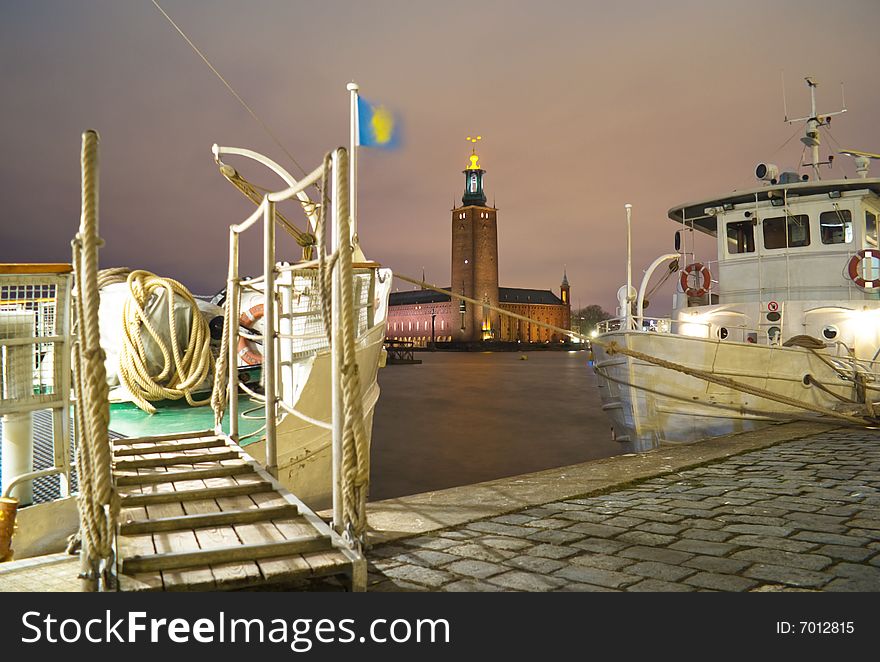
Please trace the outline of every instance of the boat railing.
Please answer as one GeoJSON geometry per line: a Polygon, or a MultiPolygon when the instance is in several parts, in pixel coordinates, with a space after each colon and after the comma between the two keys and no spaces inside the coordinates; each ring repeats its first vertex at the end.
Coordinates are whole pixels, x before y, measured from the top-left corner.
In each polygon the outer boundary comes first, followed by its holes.
{"type": "Polygon", "coordinates": [[[71,342],[70,316],[72,269],[69,264],[0,264],[0,414],[3,418],[2,496],[15,496],[24,504],[31,503],[33,495],[33,482],[39,478],[60,475],[59,491],[62,497],[68,496],[71,488],[70,416],[70,365],[71,342]],[[33,471],[34,428],[32,414],[37,410],[50,410],[52,414],[52,467],[33,471]]]}
{"type": "MultiPolygon", "coordinates": [[[[263,395],[243,387],[264,403],[265,466],[274,476],[278,474],[277,423],[279,412],[284,411],[312,424],[332,431],[332,469],[334,526],[339,533],[344,530],[342,495],[345,479],[342,464],[343,429],[346,424],[342,390],[342,326],[352,319],[343,313],[341,297],[343,272],[352,277],[354,323],[357,334],[373,326],[376,314],[376,292],[379,264],[369,262],[343,264],[341,247],[352,243],[350,226],[341,219],[340,203],[348,200],[348,154],[344,148],[337,148],[328,159],[298,182],[277,164],[252,151],[214,146],[215,158],[229,154],[248,157],[262,163],[277,173],[289,186],[282,190],[265,195],[255,211],[241,223],[230,226],[226,324],[229,435],[238,441],[238,376],[239,340],[262,341],[263,395]],[[321,220],[305,193],[307,188],[322,181],[330,190],[328,209],[320,210],[327,222],[329,250],[325,259],[303,261],[292,264],[278,261],[276,251],[276,204],[296,198],[302,204],[315,231],[321,220]],[[296,409],[293,394],[300,359],[329,348],[331,356],[331,421],[318,420],[296,409]],[[243,280],[240,275],[240,239],[243,234],[262,227],[262,274],[243,280]],[[241,294],[249,290],[262,305],[262,332],[240,330],[241,294]],[[325,325],[325,312],[330,312],[329,329],[325,325]],[[329,276],[321,272],[328,268],[329,276]]],[[[327,251],[328,246],[318,244],[316,251],[327,251]]]]}
{"type": "MultiPolygon", "coordinates": [[[[766,340],[766,329],[734,324],[727,321],[722,325],[708,322],[698,314],[683,318],[635,316],[630,318],[630,331],[678,335],[722,341],[757,344],[766,340]]],[[[620,317],[602,321],[597,324],[596,330],[598,335],[627,329],[627,318],[620,317]]]]}

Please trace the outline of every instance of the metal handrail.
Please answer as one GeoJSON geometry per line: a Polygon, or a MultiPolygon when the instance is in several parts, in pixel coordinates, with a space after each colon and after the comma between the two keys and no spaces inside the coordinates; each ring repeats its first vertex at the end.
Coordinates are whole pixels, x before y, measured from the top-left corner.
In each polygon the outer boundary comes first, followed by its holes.
{"type": "MultiPolygon", "coordinates": [[[[217,161],[224,154],[243,156],[260,162],[278,174],[289,186],[282,190],[265,195],[255,211],[242,222],[230,226],[229,243],[230,258],[227,288],[227,295],[230,299],[230,314],[228,357],[229,402],[229,434],[234,439],[239,439],[237,389],[232,386],[237,384],[238,343],[240,337],[252,340],[263,340],[263,371],[266,429],[266,452],[265,463],[268,471],[277,477],[277,460],[276,433],[277,411],[280,400],[276,387],[277,375],[276,346],[280,339],[276,326],[276,313],[274,305],[275,278],[281,268],[276,266],[275,243],[276,203],[296,197],[301,201],[310,202],[304,192],[306,188],[318,182],[324,176],[324,165],[319,166],[298,182],[275,162],[251,150],[215,146],[213,150],[217,161]],[[241,282],[239,271],[239,247],[240,235],[254,227],[261,218],[263,222],[263,275],[241,282]],[[239,318],[240,295],[243,288],[255,289],[257,283],[262,285],[264,334],[241,332],[233,321],[239,318]]],[[[318,260],[311,260],[306,265],[317,268],[318,260]]]]}

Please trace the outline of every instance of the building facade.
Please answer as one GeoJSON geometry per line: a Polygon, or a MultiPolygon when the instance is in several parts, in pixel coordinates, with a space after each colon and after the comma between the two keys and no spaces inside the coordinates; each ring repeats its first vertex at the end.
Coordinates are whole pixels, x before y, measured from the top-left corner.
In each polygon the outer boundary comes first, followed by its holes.
{"type": "Polygon", "coordinates": [[[480,167],[476,153],[472,153],[468,167],[464,170],[465,188],[461,205],[452,210],[451,237],[451,284],[446,289],[486,304],[478,305],[454,299],[448,295],[424,289],[391,293],[386,335],[388,339],[413,342],[417,346],[427,346],[433,343],[477,343],[483,341],[538,343],[562,342],[565,338],[557,332],[492,311],[491,306],[565,329],[570,329],[570,286],[564,273],[559,296],[548,290],[499,287],[497,209],[487,205],[483,184],[484,170],[480,167]]]}

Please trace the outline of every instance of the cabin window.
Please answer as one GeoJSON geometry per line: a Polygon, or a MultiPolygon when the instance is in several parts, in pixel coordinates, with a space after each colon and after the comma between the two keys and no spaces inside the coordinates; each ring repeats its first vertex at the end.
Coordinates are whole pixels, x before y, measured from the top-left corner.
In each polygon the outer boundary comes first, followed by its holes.
{"type": "Polygon", "coordinates": [[[809,246],[810,242],[809,217],[804,214],[768,218],[763,220],[764,249],[773,249],[809,246]]]}
{"type": "Polygon", "coordinates": [[[850,243],[853,237],[852,226],[852,219],[850,210],[843,210],[835,208],[833,211],[822,212],[820,215],[820,233],[822,244],[835,244],[850,243]]]}
{"type": "Polygon", "coordinates": [[[877,218],[875,214],[867,210],[865,212],[865,241],[868,246],[874,248],[878,248],[878,233],[877,218]]]}
{"type": "Polygon", "coordinates": [[[750,253],[755,251],[754,221],[748,219],[747,221],[731,222],[727,224],[727,238],[728,254],[750,253]]]}

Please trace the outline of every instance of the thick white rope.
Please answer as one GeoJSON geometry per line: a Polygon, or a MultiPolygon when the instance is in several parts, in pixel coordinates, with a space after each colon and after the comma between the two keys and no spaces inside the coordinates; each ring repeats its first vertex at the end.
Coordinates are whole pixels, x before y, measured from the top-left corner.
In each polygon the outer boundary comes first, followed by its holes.
{"type": "Polygon", "coordinates": [[[129,390],[136,406],[151,414],[157,410],[149,401],[186,399],[191,406],[209,405],[211,398],[196,401],[192,396],[192,391],[205,382],[215,364],[210,346],[210,332],[195,300],[187,288],[177,281],[169,278],[161,278],[142,269],[130,272],[126,281],[130,291],[123,308],[123,345],[119,360],[119,375],[121,383],[129,390]],[[175,308],[177,299],[181,299],[189,306],[191,317],[188,343],[182,354],[178,343],[175,308]],[[145,311],[151,299],[164,293],[167,308],[168,328],[165,334],[156,329],[145,311]],[[149,367],[142,335],[146,330],[162,354],[162,370],[157,374],[149,367]]]}
{"type": "Polygon", "coordinates": [[[98,211],[98,136],[93,130],[83,133],[81,164],[82,168],[82,210],[80,230],[73,244],[73,260],[75,268],[78,339],[74,346],[74,384],[77,396],[76,413],[78,444],[76,457],[80,491],[78,499],[82,544],[83,587],[86,591],[110,586],[113,550],[112,546],[118,505],[112,483],[110,445],[108,436],[109,414],[108,388],[98,325],[99,293],[97,282],[98,263],[97,250],[101,241],[97,233],[98,211]]]}
{"type": "MultiPolygon", "coordinates": [[[[369,449],[369,440],[365,426],[361,393],[361,383],[356,355],[357,318],[354,306],[354,288],[353,247],[351,241],[351,222],[348,196],[344,193],[336,199],[340,238],[338,252],[342,320],[340,326],[342,349],[342,368],[341,382],[344,408],[343,425],[343,506],[346,525],[354,542],[363,544],[366,531],[366,501],[369,485],[370,456],[369,449]]],[[[345,150],[337,151],[336,191],[348,192],[348,156],[345,150]]]]}

